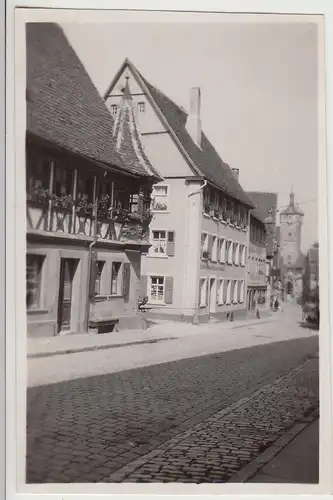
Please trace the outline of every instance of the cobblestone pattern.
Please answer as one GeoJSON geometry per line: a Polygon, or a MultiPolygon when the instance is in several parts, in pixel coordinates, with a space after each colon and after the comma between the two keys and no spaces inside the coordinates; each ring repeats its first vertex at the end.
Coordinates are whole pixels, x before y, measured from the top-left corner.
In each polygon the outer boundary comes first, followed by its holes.
{"type": "Polygon", "coordinates": [[[126,467],[108,478],[109,482],[159,482],[204,483],[227,482],[233,475],[263,451],[309,412],[317,408],[319,404],[318,360],[309,360],[303,365],[270,385],[266,386],[247,402],[226,413],[222,410],[188,432],[178,436],[167,443],[150,458],[142,457],[140,466],[138,461],[136,469],[126,475],[126,467]]]}
{"type": "MultiPolygon", "coordinates": [[[[27,483],[56,482],[100,482],[125,465],[155,449],[176,435],[188,429],[236,401],[291,370],[318,350],[318,338],[312,338],[275,343],[252,348],[205,356],[107,375],[82,379],[29,389],[27,395],[27,483]]],[[[193,445],[195,454],[200,447],[200,446],[193,445]]],[[[173,470],[178,463],[173,460],[173,470]]]]}

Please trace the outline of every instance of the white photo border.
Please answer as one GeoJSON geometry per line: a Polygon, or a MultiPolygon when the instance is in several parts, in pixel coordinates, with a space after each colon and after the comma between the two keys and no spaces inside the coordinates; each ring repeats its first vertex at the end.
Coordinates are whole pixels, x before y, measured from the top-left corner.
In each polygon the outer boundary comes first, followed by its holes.
{"type": "MultiPolygon", "coordinates": [[[[143,500],[148,494],[181,496],[220,494],[256,495],[260,493],[268,498],[272,494],[311,494],[326,495],[332,492],[332,449],[328,446],[332,441],[331,417],[332,385],[332,371],[330,367],[332,356],[332,344],[329,338],[329,328],[331,321],[329,311],[333,306],[331,287],[332,280],[333,254],[328,252],[328,224],[332,219],[332,203],[328,194],[333,190],[333,172],[325,168],[329,165],[333,150],[329,127],[333,116],[333,99],[328,95],[325,112],[325,70],[327,88],[333,81],[333,9],[330,1],[300,0],[278,1],[221,0],[189,1],[179,0],[160,0],[156,10],[156,0],[136,1],[119,0],[112,3],[112,10],[107,0],[22,1],[18,2],[7,0],[6,75],[7,90],[6,105],[6,269],[6,430],[7,440],[6,459],[7,498],[49,498],[51,494],[54,499],[81,499],[83,494],[86,499],[97,499],[99,494],[112,494],[114,498],[126,498],[140,493],[143,500]],[[62,16],[66,16],[66,22],[76,21],[89,15],[89,23],[102,14],[95,11],[105,9],[120,17],[128,16],[130,9],[139,9],[137,17],[144,15],[154,22],[153,17],[160,15],[162,10],[168,10],[170,19],[178,11],[189,11],[181,16],[191,16],[190,11],[236,13],[259,14],[290,14],[325,15],[325,30],[319,30],[321,47],[325,44],[325,50],[320,50],[321,58],[320,65],[319,142],[318,197],[319,202],[320,282],[321,320],[323,325],[320,337],[320,422],[321,440],[326,446],[321,446],[320,457],[321,466],[319,486],[234,484],[218,485],[171,485],[117,484],[81,485],[77,484],[61,485],[22,485],[24,466],[22,459],[25,454],[25,399],[26,357],[25,308],[18,313],[19,304],[25,305],[24,293],[25,260],[21,258],[26,246],[24,225],[25,217],[25,195],[24,176],[17,175],[17,165],[24,164],[24,150],[25,128],[17,129],[14,118],[19,117],[21,122],[25,124],[25,93],[19,98],[14,89],[16,63],[25,55],[24,19],[41,16],[45,19],[57,22],[62,16]],[[18,441],[20,445],[21,457],[17,456],[18,441]],[[20,484],[16,476],[18,469],[21,473],[20,484]],[[15,16],[15,5],[22,8],[15,16]],[[16,419],[21,421],[18,432],[16,426],[16,419]],[[70,9],[92,9],[88,11],[70,9]],[[38,11],[30,7],[43,9],[38,11]],[[328,185],[328,193],[324,191],[328,185]]],[[[298,17],[293,16],[293,22],[302,22],[298,17]]],[[[24,88],[24,80],[20,85],[24,88]]]]}

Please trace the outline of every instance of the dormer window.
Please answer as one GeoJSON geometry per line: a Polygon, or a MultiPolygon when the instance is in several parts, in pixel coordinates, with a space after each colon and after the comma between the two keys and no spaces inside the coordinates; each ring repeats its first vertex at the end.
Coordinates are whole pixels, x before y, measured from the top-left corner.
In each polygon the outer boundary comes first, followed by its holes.
{"type": "Polygon", "coordinates": [[[139,113],[144,113],[145,111],[145,103],[143,102],[139,102],[138,105],[138,109],[139,113]]]}
{"type": "Polygon", "coordinates": [[[118,106],[116,104],[112,104],[114,105],[111,105],[111,114],[112,116],[116,116],[117,114],[118,106]]]}

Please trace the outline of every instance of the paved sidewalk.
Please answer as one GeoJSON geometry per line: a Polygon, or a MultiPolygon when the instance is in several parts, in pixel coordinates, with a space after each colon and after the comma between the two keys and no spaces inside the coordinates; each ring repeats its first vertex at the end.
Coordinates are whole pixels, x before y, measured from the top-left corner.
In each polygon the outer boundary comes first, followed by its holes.
{"type": "Polygon", "coordinates": [[[266,465],[259,470],[248,482],[251,483],[297,483],[318,484],[319,480],[319,419],[317,419],[309,425],[300,433],[277,455],[266,465]]]}
{"type": "Polygon", "coordinates": [[[249,317],[239,320],[231,322],[230,321],[218,322],[214,321],[198,325],[195,325],[184,322],[175,322],[167,321],[157,323],[145,330],[141,329],[126,330],[107,334],[74,334],[62,335],[46,338],[28,338],[27,353],[28,358],[44,357],[59,354],[66,354],[127,346],[132,346],[138,344],[145,344],[154,343],[166,340],[185,337],[215,331],[227,330],[269,322],[276,321],[281,317],[278,313],[260,319],[249,317]]]}

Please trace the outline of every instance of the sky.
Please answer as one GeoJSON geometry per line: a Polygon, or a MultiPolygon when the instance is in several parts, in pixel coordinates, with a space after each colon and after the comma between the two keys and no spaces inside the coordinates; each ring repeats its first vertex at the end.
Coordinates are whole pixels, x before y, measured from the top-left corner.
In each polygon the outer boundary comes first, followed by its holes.
{"type": "Polygon", "coordinates": [[[145,78],[178,104],[189,110],[190,88],[198,85],[201,89],[201,111],[202,127],[220,155],[230,166],[240,170],[240,182],[244,190],[277,192],[279,205],[282,209],[288,204],[291,188],[305,214],[302,232],[302,248],[304,252],[317,238],[317,29],[314,23],[205,23],[141,23],[62,24],[63,29],[100,93],[103,94],[126,57],[130,59],[145,78]]]}

